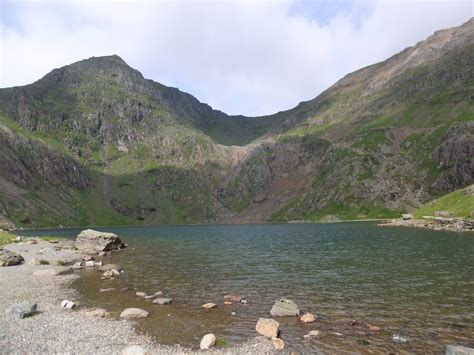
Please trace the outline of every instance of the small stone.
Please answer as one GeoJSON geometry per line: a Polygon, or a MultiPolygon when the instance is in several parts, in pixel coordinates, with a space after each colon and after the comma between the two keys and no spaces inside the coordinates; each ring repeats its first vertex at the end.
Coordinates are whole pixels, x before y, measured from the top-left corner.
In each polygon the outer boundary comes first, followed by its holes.
{"type": "Polygon", "coordinates": [[[240,302],[243,298],[242,296],[238,295],[224,295],[224,301],[236,302],[236,303],[240,302]]]}
{"type": "Polygon", "coordinates": [[[5,314],[11,318],[19,319],[23,319],[27,317],[29,317],[37,313],[37,304],[30,304],[26,302],[22,302],[22,303],[13,304],[11,305],[5,310],[5,314]]]}
{"type": "Polygon", "coordinates": [[[107,316],[108,313],[107,312],[105,309],[98,308],[98,309],[89,310],[84,313],[88,316],[103,318],[107,316]]]}
{"type": "Polygon", "coordinates": [[[83,262],[76,262],[73,266],[72,265],[73,269],[81,269],[83,268],[82,263],[83,262]]]}
{"type": "Polygon", "coordinates": [[[200,343],[200,349],[205,350],[209,349],[213,346],[214,346],[216,341],[216,337],[213,333],[209,333],[209,334],[204,335],[200,343]]]}
{"type": "Polygon", "coordinates": [[[63,300],[61,303],[61,307],[67,309],[71,309],[77,306],[76,305],[73,301],[66,300],[63,300]]]}
{"type": "Polygon", "coordinates": [[[404,337],[400,335],[394,334],[392,337],[392,341],[396,343],[407,343],[409,342],[408,338],[404,337]]]}
{"type": "Polygon", "coordinates": [[[136,292],[136,296],[143,298],[147,296],[148,295],[144,292],[136,292]]]}
{"type": "Polygon", "coordinates": [[[224,304],[227,305],[231,305],[234,304],[230,301],[224,301],[224,304]]]}
{"type": "Polygon", "coordinates": [[[128,319],[135,318],[145,318],[149,316],[149,312],[139,308],[127,308],[120,314],[120,318],[128,319]]]}
{"type": "Polygon", "coordinates": [[[247,299],[243,299],[239,302],[242,304],[248,304],[248,300],[247,299]]]}
{"type": "Polygon", "coordinates": [[[330,333],[338,337],[342,337],[344,335],[342,334],[343,333],[335,332],[330,333]]]}
{"type": "Polygon", "coordinates": [[[279,327],[279,323],[276,321],[272,319],[264,318],[259,318],[259,319],[256,325],[256,331],[257,333],[266,337],[272,338],[273,337],[278,337],[279,327]]]}
{"type": "Polygon", "coordinates": [[[217,307],[217,305],[213,303],[206,303],[202,305],[202,308],[207,309],[211,309],[217,307]]]}
{"type": "Polygon", "coordinates": [[[101,252],[100,253],[99,251],[98,256],[103,257],[107,255],[107,253],[103,251],[101,252]]]}
{"type": "Polygon", "coordinates": [[[100,288],[99,292],[106,292],[113,291],[116,289],[114,288],[100,288]]]}
{"type": "Polygon", "coordinates": [[[311,313],[308,312],[301,316],[300,320],[301,322],[306,324],[309,323],[313,323],[316,319],[315,315],[314,315],[311,313]]]}
{"type": "Polygon", "coordinates": [[[284,298],[281,299],[276,301],[271,310],[270,309],[270,314],[273,316],[296,316],[300,314],[300,312],[297,305],[291,300],[284,298]]]}
{"type": "Polygon", "coordinates": [[[356,320],[352,320],[350,323],[351,326],[356,326],[360,324],[356,321],[356,320]]]}
{"type": "Polygon", "coordinates": [[[143,347],[136,345],[132,345],[122,350],[121,354],[124,355],[146,355],[147,353],[147,352],[143,347]]]}
{"type": "Polygon", "coordinates": [[[83,256],[82,259],[84,262],[90,261],[94,261],[95,260],[93,256],[86,255],[88,256],[83,256]]]}
{"type": "Polygon", "coordinates": [[[311,338],[316,338],[316,339],[320,338],[321,334],[319,330],[313,330],[308,333],[309,334],[304,335],[305,340],[306,339],[311,338]]]}
{"type": "Polygon", "coordinates": [[[285,346],[285,342],[281,339],[280,338],[272,337],[271,340],[273,347],[277,350],[283,350],[285,346]]]}
{"type": "Polygon", "coordinates": [[[370,325],[367,325],[367,329],[372,332],[375,332],[380,331],[380,327],[372,325],[368,324],[370,325]]]}
{"type": "Polygon", "coordinates": [[[98,266],[98,271],[103,272],[109,271],[112,270],[122,271],[123,269],[119,266],[115,264],[106,264],[99,267],[98,266]]]}
{"type": "Polygon", "coordinates": [[[121,289],[120,292],[123,293],[129,291],[129,287],[125,287],[121,289]]]}
{"type": "Polygon", "coordinates": [[[173,301],[172,300],[171,298],[156,298],[153,302],[154,304],[165,305],[169,304],[173,301]]]}
{"type": "Polygon", "coordinates": [[[235,312],[231,312],[231,315],[234,316],[238,313],[235,312]]]}
{"type": "Polygon", "coordinates": [[[103,262],[101,261],[97,262],[96,263],[95,261],[94,266],[97,267],[103,266],[103,262]]]}
{"type": "Polygon", "coordinates": [[[402,219],[405,220],[409,220],[413,219],[413,216],[410,214],[402,214],[402,219]]]}
{"type": "Polygon", "coordinates": [[[89,261],[85,261],[85,266],[88,267],[93,267],[95,266],[95,262],[91,260],[89,261]]]}

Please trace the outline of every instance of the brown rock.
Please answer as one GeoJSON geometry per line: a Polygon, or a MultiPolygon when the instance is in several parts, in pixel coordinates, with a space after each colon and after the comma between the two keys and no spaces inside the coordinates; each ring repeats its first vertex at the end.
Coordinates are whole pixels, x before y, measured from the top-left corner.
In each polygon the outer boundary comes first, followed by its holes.
{"type": "Polygon", "coordinates": [[[278,337],[279,327],[279,323],[276,321],[272,319],[266,318],[259,318],[259,319],[256,325],[256,332],[259,334],[269,338],[278,337]]]}
{"type": "Polygon", "coordinates": [[[306,324],[309,323],[313,323],[316,319],[315,315],[314,315],[311,313],[308,312],[301,316],[300,320],[301,322],[306,324]]]}
{"type": "Polygon", "coordinates": [[[202,305],[202,308],[207,309],[211,309],[217,307],[217,305],[216,304],[209,302],[211,303],[206,303],[202,305]]]}
{"type": "Polygon", "coordinates": [[[370,325],[367,325],[367,329],[372,332],[376,332],[380,331],[380,327],[372,325],[368,324],[370,325]]]}

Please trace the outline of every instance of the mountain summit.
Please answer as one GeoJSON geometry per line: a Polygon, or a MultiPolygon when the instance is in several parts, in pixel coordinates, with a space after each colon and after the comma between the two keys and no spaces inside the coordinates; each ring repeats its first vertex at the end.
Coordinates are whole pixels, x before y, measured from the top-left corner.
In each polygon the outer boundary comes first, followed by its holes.
{"type": "Polygon", "coordinates": [[[216,222],[242,222],[369,218],[389,217],[410,210],[439,195],[473,183],[474,169],[474,128],[473,83],[474,23],[472,19],[462,26],[437,32],[427,39],[384,61],[349,74],[319,96],[290,110],[262,117],[229,116],[199,101],[191,95],[147,79],[117,56],[93,57],[52,71],[31,85],[0,90],[0,146],[2,153],[0,164],[0,214],[18,224],[28,226],[140,224],[216,222]]]}

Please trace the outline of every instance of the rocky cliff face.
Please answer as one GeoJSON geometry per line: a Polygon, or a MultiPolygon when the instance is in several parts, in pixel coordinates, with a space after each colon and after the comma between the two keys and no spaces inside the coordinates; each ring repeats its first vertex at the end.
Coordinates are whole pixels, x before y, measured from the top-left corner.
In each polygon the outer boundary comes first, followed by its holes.
{"type": "Polygon", "coordinates": [[[461,27],[439,31],[426,40],[384,61],[348,75],[315,99],[301,104],[291,110],[264,117],[227,116],[183,92],[146,79],[117,56],[90,58],[53,71],[31,85],[0,90],[0,147],[3,154],[0,160],[0,213],[20,225],[41,226],[48,225],[227,222],[340,218],[372,218],[396,215],[402,210],[411,210],[433,197],[473,183],[474,109],[472,94],[474,71],[474,24],[472,19],[461,27]]]}

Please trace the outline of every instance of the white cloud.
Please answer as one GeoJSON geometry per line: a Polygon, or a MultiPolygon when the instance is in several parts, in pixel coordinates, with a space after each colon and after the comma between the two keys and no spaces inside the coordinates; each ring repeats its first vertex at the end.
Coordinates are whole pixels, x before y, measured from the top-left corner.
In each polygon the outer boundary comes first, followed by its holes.
{"type": "Polygon", "coordinates": [[[323,22],[290,10],[292,4],[288,1],[229,2],[217,1],[208,2],[192,1],[171,2],[149,1],[136,2],[116,1],[49,2],[34,1],[9,4],[3,11],[1,27],[0,87],[22,85],[33,82],[54,68],[92,56],[117,54],[149,78],[191,93],[202,101],[228,113],[253,115],[266,114],[294,107],[299,101],[311,99],[349,72],[384,59],[425,38],[436,30],[461,24],[472,16],[472,2],[440,1],[385,1],[379,0],[370,5],[370,11],[357,21],[345,11],[323,22]]]}

